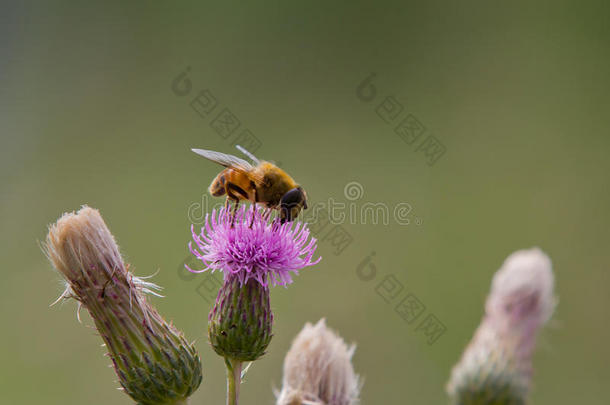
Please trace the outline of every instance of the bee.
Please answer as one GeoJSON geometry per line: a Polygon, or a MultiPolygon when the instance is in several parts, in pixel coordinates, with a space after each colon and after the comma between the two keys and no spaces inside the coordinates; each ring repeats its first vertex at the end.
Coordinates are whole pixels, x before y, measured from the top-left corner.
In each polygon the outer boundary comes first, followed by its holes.
{"type": "Polygon", "coordinates": [[[234,201],[233,212],[233,221],[238,206],[241,200],[250,200],[253,204],[253,212],[257,203],[264,205],[266,209],[265,218],[268,218],[274,208],[280,211],[280,222],[283,223],[291,221],[296,218],[302,209],[307,209],[307,198],[305,190],[299,185],[284,171],[271,162],[261,161],[237,144],[238,149],[253,161],[254,165],[238,157],[231,155],[209,150],[197,149],[192,149],[193,152],[225,167],[212,181],[208,189],[212,196],[227,196],[225,206],[228,210],[230,202],[234,201]]]}

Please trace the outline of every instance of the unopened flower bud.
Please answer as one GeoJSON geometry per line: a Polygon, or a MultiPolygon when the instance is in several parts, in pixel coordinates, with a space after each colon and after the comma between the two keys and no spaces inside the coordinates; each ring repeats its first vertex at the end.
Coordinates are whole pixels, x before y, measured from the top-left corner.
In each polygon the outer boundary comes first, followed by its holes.
{"type": "Polygon", "coordinates": [[[67,281],[68,286],[62,297],[75,299],[88,310],[107,348],[119,381],[125,392],[139,404],[146,405],[175,404],[183,403],[198,387],[202,379],[200,359],[193,345],[188,342],[180,331],[163,319],[147,300],[144,293],[159,287],[134,276],[122,260],[117,244],[97,210],[85,206],[76,214],[66,214],[50,227],[45,250],[51,262],[67,281]]]}
{"type": "Polygon", "coordinates": [[[342,338],[326,327],[325,320],[321,319],[315,326],[308,322],[294,340],[284,360],[283,388],[278,395],[277,405],[353,405],[358,403],[359,390],[360,386],[358,377],[355,373],[351,361],[355,349],[354,345],[348,346],[342,338]]]}
{"type": "Polygon", "coordinates": [[[237,277],[228,277],[221,288],[214,306],[209,314],[208,331],[210,343],[217,354],[226,358],[243,362],[256,360],[264,354],[272,338],[273,315],[270,306],[269,289],[255,280],[251,279],[242,284],[237,277]]]}
{"type": "Polygon", "coordinates": [[[519,405],[526,404],[532,372],[532,357],[537,333],[540,328],[551,316],[555,305],[553,293],[554,281],[550,258],[539,249],[534,249],[518,251],[510,255],[494,276],[491,291],[485,306],[486,313],[480,325],[458,364],[453,369],[447,390],[454,405],[491,405],[496,404],[519,405]]]}

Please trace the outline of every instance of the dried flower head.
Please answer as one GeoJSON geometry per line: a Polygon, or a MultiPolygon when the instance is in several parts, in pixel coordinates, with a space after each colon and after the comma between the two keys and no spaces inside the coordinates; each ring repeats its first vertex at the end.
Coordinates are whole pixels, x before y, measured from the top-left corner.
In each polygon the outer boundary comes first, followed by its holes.
{"type": "Polygon", "coordinates": [[[326,326],[325,320],[321,319],[315,326],[308,322],[294,340],[291,347],[284,360],[283,388],[278,395],[277,405],[352,405],[358,403],[359,390],[360,386],[358,377],[355,373],[351,361],[355,348],[354,344],[349,346],[335,333],[326,326]]]}
{"type": "Polygon", "coordinates": [[[49,230],[46,246],[46,253],[53,265],[67,281],[68,287],[60,298],[73,298],[88,310],[100,335],[104,341],[122,387],[138,404],[147,405],[172,404],[180,403],[198,388],[202,377],[200,359],[195,349],[171,323],[166,322],[150,304],[143,293],[149,292],[157,286],[133,276],[121,258],[117,244],[97,210],[84,206],[78,213],[64,214],[49,230]]]}
{"type": "Polygon", "coordinates": [[[196,248],[189,242],[189,250],[207,266],[201,270],[186,269],[192,272],[214,271],[220,270],[224,273],[225,279],[236,277],[242,285],[252,278],[264,286],[273,285],[286,285],[292,282],[291,273],[297,273],[302,268],[316,264],[320,259],[312,260],[316,247],[316,238],[309,238],[310,232],[305,224],[300,222],[287,222],[280,225],[276,220],[270,223],[263,217],[261,209],[248,210],[244,204],[236,212],[235,222],[232,218],[232,213],[224,208],[218,211],[214,210],[211,215],[206,215],[205,224],[198,235],[193,225],[191,229],[196,248]]]}
{"type": "Polygon", "coordinates": [[[497,404],[520,405],[526,403],[532,372],[532,357],[537,333],[540,328],[551,316],[555,306],[555,300],[553,295],[554,281],[550,258],[537,248],[515,252],[510,255],[494,276],[490,293],[485,306],[486,313],[473,338],[463,354],[459,363],[453,368],[447,389],[454,405],[472,405],[476,404],[489,405],[497,404]]]}

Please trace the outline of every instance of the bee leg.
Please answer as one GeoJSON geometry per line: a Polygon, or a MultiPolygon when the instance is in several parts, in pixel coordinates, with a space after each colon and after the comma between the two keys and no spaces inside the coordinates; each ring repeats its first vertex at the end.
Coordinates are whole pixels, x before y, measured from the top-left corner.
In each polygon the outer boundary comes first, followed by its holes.
{"type": "Polygon", "coordinates": [[[233,208],[232,213],[231,227],[234,227],[236,215],[236,212],[238,208],[239,204],[239,200],[237,198],[235,201],[234,199],[234,204],[233,208]]]}
{"type": "Polygon", "coordinates": [[[231,212],[231,227],[234,227],[236,215],[236,213],[239,203],[239,199],[232,195],[231,194],[229,198],[228,196],[226,207],[227,205],[227,210],[228,212],[230,202],[228,201],[233,201],[233,208],[231,212]]]}
{"type": "Polygon", "coordinates": [[[240,199],[241,198],[247,199],[248,197],[247,193],[240,187],[229,182],[228,182],[226,187],[226,191],[228,198],[232,199],[235,203],[232,213],[232,228],[234,225],[236,214],[240,199]]]}
{"type": "Polygon", "coordinates": [[[269,218],[271,214],[272,210],[272,208],[268,207],[266,207],[263,216],[263,217],[266,222],[269,218]]]}
{"type": "Polygon", "coordinates": [[[248,227],[252,228],[254,220],[256,213],[256,203],[257,203],[259,199],[258,195],[258,191],[254,183],[252,182],[251,181],[251,185],[254,192],[253,199],[250,199],[253,201],[252,206],[252,216],[250,224],[250,226],[248,227]]]}
{"type": "Polygon", "coordinates": [[[230,202],[233,201],[234,205],[231,214],[231,227],[234,227],[235,220],[237,208],[239,204],[239,199],[233,195],[229,193],[225,202],[225,212],[228,212],[230,207],[230,202]]]}
{"type": "Polygon", "coordinates": [[[252,203],[252,214],[250,223],[249,227],[252,228],[254,220],[256,213],[256,204],[254,203],[252,203]]]}

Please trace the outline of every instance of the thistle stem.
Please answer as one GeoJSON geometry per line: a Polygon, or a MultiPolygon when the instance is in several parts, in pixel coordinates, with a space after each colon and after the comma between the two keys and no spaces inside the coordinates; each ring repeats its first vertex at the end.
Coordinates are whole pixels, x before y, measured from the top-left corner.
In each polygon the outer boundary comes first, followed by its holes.
{"type": "Polygon", "coordinates": [[[225,362],[227,369],[227,405],[238,405],[239,393],[239,389],[241,381],[241,376],[242,362],[234,359],[225,358],[225,362]]]}

